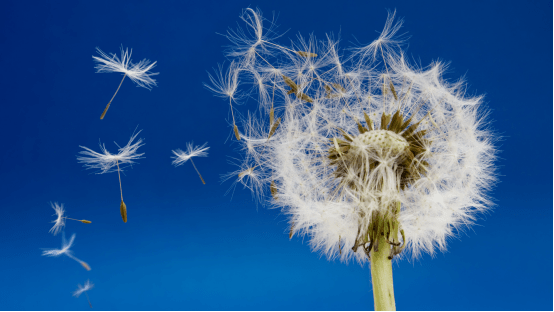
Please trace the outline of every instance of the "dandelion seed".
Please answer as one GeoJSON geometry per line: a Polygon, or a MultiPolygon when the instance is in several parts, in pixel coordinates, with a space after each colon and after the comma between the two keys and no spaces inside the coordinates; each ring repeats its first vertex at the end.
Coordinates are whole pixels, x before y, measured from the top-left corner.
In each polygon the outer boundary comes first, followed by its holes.
{"type": "Polygon", "coordinates": [[[88,224],[92,223],[90,222],[92,221],[84,220],[80,220],[71,218],[64,216],[65,212],[63,204],[59,205],[57,204],[59,203],[54,203],[50,202],[51,206],[55,211],[55,215],[57,216],[56,220],[55,220],[51,222],[56,224],[51,228],[49,232],[53,234],[54,236],[58,234],[64,228],[65,224],[65,220],[70,219],[68,220],[73,220],[88,224]]]}
{"type": "Polygon", "coordinates": [[[120,164],[122,165],[126,164],[131,165],[135,163],[135,160],[142,158],[143,153],[138,154],[137,151],[139,147],[143,146],[142,139],[138,139],[137,142],[133,143],[135,139],[142,130],[136,133],[133,133],[128,143],[123,147],[121,147],[114,142],[119,148],[117,154],[112,154],[106,149],[104,144],[100,144],[101,153],[96,152],[89,148],[83,146],[79,146],[85,150],[78,153],[82,155],[77,157],[79,163],[83,163],[87,169],[98,169],[101,171],[97,174],[102,174],[115,171],[112,167],[117,167],[120,189],[121,199],[120,210],[122,218],[125,223],[127,222],[127,213],[126,206],[123,200],[120,171],[122,171],[120,164]]]}
{"type": "Polygon", "coordinates": [[[77,290],[73,292],[73,296],[77,297],[77,298],[83,293],[85,293],[87,300],[89,304],[90,308],[92,308],[92,303],[91,305],[90,299],[87,292],[94,287],[94,283],[93,285],[89,280],[87,280],[84,285],[85,286],[80,286],[82,285],[78,284],[78,288],[77,290]]]}
{"type": "Polygon", "coordinates": [[[124,74],[124,75],[115,93],[104,110],[100,118],[103,119],[106,113],[122,84],[125,77],[129,77],[132,81],[136,83],[138,87],[143,87],[150,90],[152,86],[156,86],[156,81],[150,77],[159,74],[157,73],[151,73],[150,70],[156,66],[156,62],[150,63],[150,60],[145,59],[135,64],[131,62],[132,50],[130,51],[121,47],[121,59],[116,54],[112,54],[109,56],[97,47],[96,49],[100,56],[101,57],[93,56],[93,60],[97,62],[96,67],[96,73],[106,73],[119,72],[124,74]]]}
{"type": "MultiPolygon", "coordinates": [[[[435,63],[427,70],[408,65],[400,48],[403,41],[397,34],[403,21],[394,22],[394,13],[390,13],[384,28],[375,41],[343,57],[337,53],[336,42],[330,39],[308,45],[303,41],[294,44],[323,57],[318,58],[319,65],[306,64],[316,60],[298,58],[298,51],[259,40],[258,45],[277,48],[266,51],[260,48],[250,55],[236,54],[233,62],[247,66],[249,74],[278,73],[273,77],[274,89],[286,94],[296,94],[296,99],[286,96],[280,98],[259,97],[259,109],[271,108],[269,136],[265,131],[265,118],[249,120],[248,134],[242,139],[243,162],[235,183],[254,176],[258,185],[269,186],[273,200],[268,196],[272,206],[278,206],[293,220],[289,237],[295,232],[304,233],[309,237],[312,249],[324,253],[331,259],[337,257],[344,261],[355,259],[362,264],[370,261],[376,309],[395,310],[391,261],[409,254],[414,259],[425,252],[433,255],[437,250],[446,251],[446,241],[465,226],[473,224],[478,213],[487,211],[492,204],[486,194],[495,181],[495,140],[483,118],[482,97],[466,97],[463,81],[450,84],[441,77],[446,67],[441,63],[435,63]],[[282,118],[273,123],[272,113],[274,107],[282,112],[282,118]]],[[[262,198],[264,188],[249,187],[257,198],[262,198]]]]}
{"type": "Polygon", "coordinates": [[[179,149],[171,151],[175,154],[174,160],[175,159],[172,163],[175,167],[182,165],[190,159],[192,164],[194,168],[198,174],[203,184],[206,184],[200,173],[196,167],[192,159],[194,157],[206,157],[209,155],[206,151],[210,148],[206,146],[207,142],[201,146],[197,146],[193,148],[193,143],[187,143],[187,151],[185,152],[179,149]]]}
{"type": "Polygon", "coordinates": [[[72,246],[76,235],[74,234],[73,234],[68,242],[65,238],[65,235],[62,231],[62,248],[60,249],[43,249],[43,253],[42,254],[43,256],[56,257],[63,255],[65,255],[72,259],[76,261],[89,271],[91,270],[90,266],[83,261],[75,257],[70,249],[72,246]]]}

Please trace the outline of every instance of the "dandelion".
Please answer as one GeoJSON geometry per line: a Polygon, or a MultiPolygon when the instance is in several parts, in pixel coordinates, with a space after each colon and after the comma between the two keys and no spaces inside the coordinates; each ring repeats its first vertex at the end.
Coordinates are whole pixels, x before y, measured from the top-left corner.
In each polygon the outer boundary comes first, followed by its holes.
{"type": "MultiPolygon", "coordinates": [[[[374,43],[342,53],[338,49],[338,43],[330,36],[321,42],[312,37],[307,41],[301,37],[288,48],[264,42],[256,23],[248,23],[256,38],[237,40],[236,32],[230,39],[236,46],[230,55],[237,66],[238,84],[245,85],[256,73],[280,73],[263,77],[276,96],[258,96],[260,111],[270,107],[269,119],[263,114],[248,120],[242,141],[243,161],[234,175],[236,182],[242,183],[260,198],[264,195],[264,188],[269,188],[271,196],[266,197],[273,207],[280,207],[290,218],[290,235],[309,236],[312,249],[326,255],[330,259],[338,258],[346,262],[353,259],[361,264],[370,263],[376,310],[395,310],[391,260],[403,258],[416,258],[425,252],[433,255],[437,250],[446,251],[446,240],[476,221],[478,215],[488,210],[492,203],[485,193],[494,185],[495,138],[487,126],[481,96],[467,96],[463,81],[450,83],[441,78],[446,66],[438,61],[425,68],[414,67],[407,62],[401,49],[403,41],[397,35],[402,22],[394,22],[394,13],[390,13],[383,31],[374,43]],[[294,47],[302,47],[311,54],[299,55],[294,47]],[[255,186],[244,177],[255,177],[255,186]],[[248,55],[246,44],[256,52],[248,55]],[[272,49],[260,49],[265,45],[272,49]]],[[[258,11],[248,10],[249,14],[257,14],[249,21],[263,21],[258,11]]]]}
{"type": "Polygon", "coordinates": [[[90,299],[88,295],[87,291],[93,288],[95,286],[88,280],[87,280],[84,285],[85,286],[80,286],[82,285],[78,284],[78,288],[75,292],[74,290],[73,296],[77,297],[77,298],[83,293],[85,293],[87,300],[89,304],[90,308],[92,308],[92,303],[91,305],[90,299]]]}
{"type": "Polygon", "coordinates": [[[97,62],[96,67],[96,73],[109,73],[116,72],[125,73],[115,93],[107,105],[100,118],[103,119],[107,111],[120,88],[124,79],[128,76],[132,81],[136,83],[138,87],[143,87],[150,90],[152,86],[156,86],[156,81],[150,77],[159,74],[150,72],[156,65],[156,62],[151,63],[148,59],[144,59],[138,63],[132,63],[131,60],[132,50],[130,51],[121,47],[121,57],[119,58],[116,54],[112,54],[109,56],[97,47],[96,49],[100,57],[96,56],[93,56],[93,60],[97,62]]]}
{"type": "Polygon", "coordinates": [[[53,227],[48,231],[54,235],[56,235],[64,228],[66,219],[78,221],[82,223],[89,224],[91,223],[91,221],[85,220],[80,220],[71,218],[64,216],[65,212],[63,204],[59,205],[57,204],[59,203],[50,203],[52,208],[55,210],[55,215],[57,216],[56,220],[53,220],[52,223],[55,223],[53,227]]]}
{"type": "Polygon", "coordinates": [[[210,148],[206,146],[207,142],[201,146],[197,146],[193,148],[193,143],[187,143],[187,151],[185,152],[179,149],[171,151],[175,154],[174,160],[175,159],[172,163],[175,167],[179,166],[190,160],[194,168],[198,174],[203,184],[206,184],[200,173],[196,167],[192,159],[194,157],[206,157],[209,155],[206,151],[210,148]]]}
{"type": "Polygon", "coordinates": [[[65,255],[81,264],[86,270],[90,271],[91,269],[89,265],[85,262],[75,257],[70,249],[72,246],[76,235],[74,233],[71,237],[69,241],[66,240],[65,235],[62,231],[62,248],[60,249],[44,249],[42,254],[43,256],[56,257],[63,255],[65,255]]]}
{"type": "Polygon", "coordinates": [[[137,153],[138,148],[144,145],[141,138],[134,143],[133,142],[138,135],[142,130],[136,133],[133,133],[128,143],[124,147],[120,147],[117,143],[113,142],[119,147],[117,154],[112,154],[106,149],[104,144],[100,144],[101,153],[96,152],[89,148],[83,146],[79,146],[85,150],[80,152],[81,156],[76,157],[80,163],[84,163],[84,167],[88,169],[99,169],[98,174],[101,174],[115,171],[114,167],[116,167],[118,173],[121,198],[120,211],[122,218],[125,223],[127,222],[127,211],[126,206],[123,200],[120,171],[123,171],[120,165],[126,164],[130,165],[134,164],[136,159],[140,159],[144,153],[137,153]]]}

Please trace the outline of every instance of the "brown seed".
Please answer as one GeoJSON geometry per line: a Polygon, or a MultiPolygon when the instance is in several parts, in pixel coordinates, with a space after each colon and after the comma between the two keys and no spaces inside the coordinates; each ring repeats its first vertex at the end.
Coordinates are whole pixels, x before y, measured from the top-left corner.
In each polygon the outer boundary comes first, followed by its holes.
{"type": "Polygon", "coordinates": [[[268,138],[269,139],[275,132],[280,123],[281,118],[278,118],[274,124],[272,126],[269,133],[268,138]]]}
{"type": "Polygon", "coordinates": [[[325,85],[324,88],[326,92],[328,98],[330,96],[332,92],[331,88],[327,85],[325,85]]]}
{"type": "Polygon", "coordinates": [[[240,136],[238,130],[238,128],[235,124],[234,127],[234,132],[237,139],[238,140],[240,140],[240,136]]]}
{"type": "Polygon", "coordinates": [[[301,92],[297,92],[296,94],[299,99],[300,97],[300,99],[305,101],[309,103],[313,103],[313,99],[307,95],[301,92]]]}
{"type": "Polygon", "coordinates": [[[92,270],[91,269],[89,265],[83,261],[81,261],[80,264],[88,271],[92,270]]]}
{"type": "Polygon", "coordinates": [[[368,131],[366,128],[365,129],[359,121],[357,124],[358,129],[360,134],[362,134],[368,131]]]}
{"type": "Polygon", "coordinates": [[[289,233],[289,239],[291,239],[293,235],[294,223],[294,221],[291,225],[291,227],[289,233]]]}
{"type": "Polygon", "coordinates": [[[370,130],[373,130],[373,124],[371,120],[368,115],[364,112],[364,117],[367,124],[367,128],[370,130]]]}
{"type": "Polygon", "coordinates": [[[300,55],[300,56],[309,58],[310,57],[317,57],[318,55],[314,53],[307,52],[301,51],[296,51],[296,54],[300,55]]]}
{"type": "Polygon", "coordinates": [[[108,109],[109,109],[111,102],[109,102],[105,108],[100,118],[101,119],[103,119],[105,115],[106,114],[108,109]]]}
{"type": "Polygon", "coordinates": [[[393,115],[392,120],[388,128],[390,130],[396,132],[394,133],[399,133],[400,131],[400,127],[402,123],[402,115],[401,115],[399,110],[393,115]]]}
{"type": "Polygon", "coordinates": [[[389,123],[391,119],[391,115],[383,112],[381,119],[381,128],[382,130],[386,130],[389,123]]]}
{"type": "Polygon", "coordinates": [[[274,108],[272,107],[270,111],[270,125],[272,125],[274,120],[274,108]]]}
{"type": "Polygon", "coordinates": [[[395,99],[396,100],[398,100],[397,94],[396,92],[393,84],[392,81],[391,81],[389,85],[395,99]]]}
{"type": "Polygon", "coordinates": [[[272,181],[270,185],[270,190],[273,197],[277,202],[278,199],[278,193],[277,188],[275,182],[276,181],[272,181]]]}
{"type": "Polygon", "coordinates": [[[352,142],[353,140],[352,136],[351,136],[344,131],[344,130],[339,128],[339,129],[344,137],[347,141],[352,142]]]}
{"type": "Polygon", "coordinates": [[[85,220],[81,220],[79,221],[86,224],[90,224],[91,222],[92,221],[85,220]]]}
{"type": "Polygon", "coordinates": [[[125,203],[124,203],[122,199],[120,206],[120,211],[122,218],[125,223],[127,222],[127,211],[125,203]]]}
{"type": "Polygon", "coordinates": [[[291,89],[291,92],[292,90],[295,94],[298,90],[298,87],[294,81],[288,77],[284,75],[282,75],[283,78],[285,82],[291,89]]]}
{"type": "Polygon", "coordinates": [[[339,84],[335,83],[332,84],[335,89],[338,90],[339,90],[344,93],[346,92],[346,89],[339,84]]]}

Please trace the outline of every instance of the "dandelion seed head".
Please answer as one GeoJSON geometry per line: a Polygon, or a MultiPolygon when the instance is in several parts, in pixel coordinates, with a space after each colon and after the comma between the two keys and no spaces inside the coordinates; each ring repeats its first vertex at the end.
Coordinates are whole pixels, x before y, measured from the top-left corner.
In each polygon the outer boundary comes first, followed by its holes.
{"type": "Polygon", "coordinates": [[[236,162],[238,169],[222,177],[234,180],[232,190],[239,183],[251,190],[255,199],[266,199],[290,217],[291,233],[308,237],[313,250],[343,261],[356,260],[361,263],[368,261],[365,250],[380,233],[373,226],[388,227],[386,235],[392,256],[413,257],[446,249],[446,240],[474,223],[479,213],[487,211],[492,203],[486,193],[495,182],[495,139],[486,122],[487,113],[480,96],[472,97],[466,95],[466,87],[462,79],[452,83],[441,78],[447,65],[438,61],[423,69],[408,63],[400,48],[404,40],[398,33],[403,21],[394,21],[395,13],[390,13],[382,33],[370,45],[341,52],[336,41],[329,36],[323,41],[300,38],[289,48],[279,46],[266,50],[259,48],[272,46],[266,38],[257,46],[255,55],[233,54],[233,62],[240,65],[237,74],[237,85],[248,87],[256,85],[258,76],[263,78],[265,90],[257,87],[260,114],[244,120],[245,133],[240,141],[242,158],[236,162]],[[299,48],[315,55],[293,53],[299,48]],[[264,91],[275,96],[261,96],[264,91]]]}

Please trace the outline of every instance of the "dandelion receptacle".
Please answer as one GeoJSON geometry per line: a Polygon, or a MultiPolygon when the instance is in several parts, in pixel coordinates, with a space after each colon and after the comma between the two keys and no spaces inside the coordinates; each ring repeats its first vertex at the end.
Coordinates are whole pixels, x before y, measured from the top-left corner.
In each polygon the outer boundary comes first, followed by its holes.
{"type": "Polygon", "coordinates": [[[370,44],[342,50],[332,35],[320,40],[300,36],[286,47],[275,42],[280,35],[275,32],[272,21],[265,20],[258,11],[248,8],[240,15],[248,29],[229,30],[227,36],[233,45],[227,53],[232,65],[225,69],[220,67],[219,80],[212,77],[211,90],[227,97],[257,99],[259,113],[251,114],[238,125],[233,121],[232,128],[239,133],[243,153],[234,178],[256,193],[255,197],[280,208],[289,218],[289,236],[307,236],[313,250],[326,255],[329,259],[354,260],[362,265],[370,263],[374,304],[375,310],[395,310],[392,261],[446,250],[446,240],[465,227],[473,224],[478,214],[487,211],[492,204],[486,193],[495,182],[495,139],[486,122],[487,111],[482,104],[482,96],[467,96],[464,81],[448,82],[441,76],[447,67],[442,62],[435,62],[424,68],[411,65],[401,48],[403,36],[397,34],[402,24],[391,12],[379,37],[370,44]]]}

